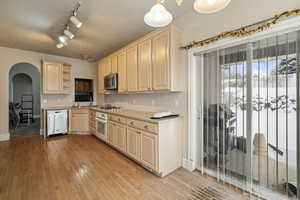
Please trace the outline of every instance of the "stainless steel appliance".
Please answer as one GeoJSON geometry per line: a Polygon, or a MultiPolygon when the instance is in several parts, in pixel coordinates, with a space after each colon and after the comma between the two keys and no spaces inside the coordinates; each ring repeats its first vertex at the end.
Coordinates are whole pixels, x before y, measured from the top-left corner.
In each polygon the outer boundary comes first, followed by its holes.
{"type": "Polygon", "coordinates": [[[100,112],[96,112],[96,136],[100,139],[104,141],[107,141],[108,121],[108,115],[105,113],[100,112]]]}
{"type": "Polygon", "coordinates": [[[118,88],[118,74],[116,73],[111,73],[113,74],[106,75],[104,78],[104,88],[107,90],[117,90],[118,88]]]}

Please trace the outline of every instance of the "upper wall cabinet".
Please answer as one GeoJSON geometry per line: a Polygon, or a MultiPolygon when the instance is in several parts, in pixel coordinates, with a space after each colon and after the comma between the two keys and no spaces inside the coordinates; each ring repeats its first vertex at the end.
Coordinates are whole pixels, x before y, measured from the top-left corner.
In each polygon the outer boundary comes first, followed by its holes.
{"type": "Polygon", "coordinates": [[[136,92],[138,89],[138,57],[137,59],[138,53],[137,47],[135,44],[134,46],[129,48],[126,50],[126,54],[127,78],[127,84],[128,92],[136,92]]]}
{"type": "Polygon", "coordinates": [[[56,62],[42,61],[42,66],[43,86],[43,93],[46,94],[70,94],[72,91],[71,86],[72,88],[71,79],[71,65],[66,64],[58,62],[56,62]]]}
{"type": "MultiPolygon", "coordinates": [[[[100,63],[109,58],[112,60],[111,69],[113,73],[117,70],[119,77],[119,87],[118,92],[126,92],[130,93],[135,92],[179,92],[184,90],[185,78],[184,51],[179,48],[182,46],[182,34],[180,30],[172,25],[165,28],[157,30],[130,44],[122,49],[121,54],[119,50],[117,58],[114,58],[115,53],[111,56],[109,56],[100,61],[100,63]]],[[[105,62],[101,67],[106,68],[105,62]]]]}
{"type": "Polygon", "coordinates": [[[118,92],[126,92],[127,90],[127,76],[126,59],[126,51],[121,51],[118,55],[118,92]]]}
{"type": "Polygon", "coordinates": [[[147,39],[147,40],[141,42],[138,46],[138,90],[141,91],[148,91],[152,90],[152,41],[151,39],[147,39]]]}
{"type": "Polygon", "coordinates": [[[113,55],[111,59],[111,72],[114,73],[118,73],[118,58],[117,54],[115,55],[113,55]]]}
{"type": "Polygon", "coordinates": [[[98,91],[100,94],[105,93],[104,86],[104,77],[109,74],[112,73],[112,59],[113,58],[109,57],[102,60],[98,63],[98,91]]]}

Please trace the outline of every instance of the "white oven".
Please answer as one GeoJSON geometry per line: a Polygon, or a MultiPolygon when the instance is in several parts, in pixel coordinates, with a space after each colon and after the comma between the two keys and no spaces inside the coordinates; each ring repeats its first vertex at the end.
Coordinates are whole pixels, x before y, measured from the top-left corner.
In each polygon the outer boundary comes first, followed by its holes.
{"type": "Polygon", "coordinates": [[[108,115],[105,113],[100,112],[96,112],[96,136],[100,139],[104,141],[107,141],[108,121],[108,115]]]}

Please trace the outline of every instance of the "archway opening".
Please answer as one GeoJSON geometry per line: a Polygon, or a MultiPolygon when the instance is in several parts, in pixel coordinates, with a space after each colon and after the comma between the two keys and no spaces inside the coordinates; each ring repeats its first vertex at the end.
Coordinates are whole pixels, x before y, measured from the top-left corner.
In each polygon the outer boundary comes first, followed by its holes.
{"type": "Polygon", "coordinates": [[[40,73],[38,69],[34,66],[28,63],[19,63],[12,66],[9,75],[9,119],[10,137],[40,135],[40,86],[41,82],[40,73]]]}

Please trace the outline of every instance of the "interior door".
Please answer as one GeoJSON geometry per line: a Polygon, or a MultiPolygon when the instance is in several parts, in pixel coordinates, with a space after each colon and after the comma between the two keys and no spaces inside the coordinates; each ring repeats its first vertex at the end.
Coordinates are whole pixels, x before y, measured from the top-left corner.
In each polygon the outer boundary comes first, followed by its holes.
{"type": "Polygon", "coordinates": [[[170,60],[169,56],[170,46],[170,39],[169,32],[167,31],[159,34],[153,38],[152,42],[153,46],[152,53],[152,72],[153,80],[152,84],[154,90],[166,90],[170,89],[170,73],[169,75],[170,69],[169,70],[170,60]]]}
{"type": "Polygon", "coordinates": [[[147,91],[152,89],[151,85],[152,83],[152,58],[151,60],[152,52],[152,43],[151,39],[147,39],[149,40],[144,41],[138,45],[138,90],[141,91],[147,91]]]}

